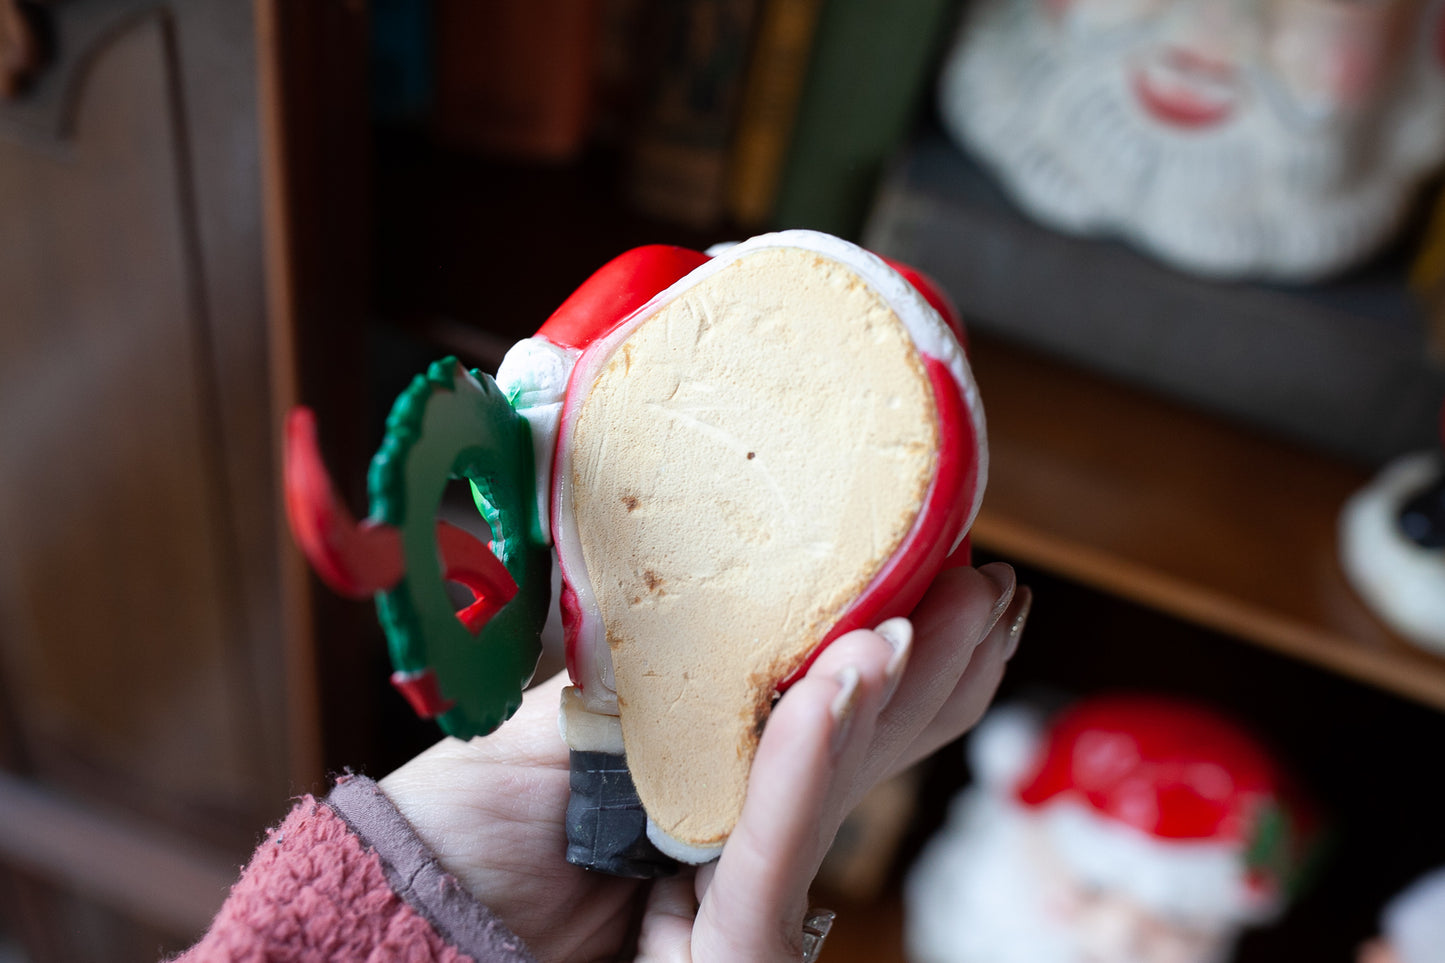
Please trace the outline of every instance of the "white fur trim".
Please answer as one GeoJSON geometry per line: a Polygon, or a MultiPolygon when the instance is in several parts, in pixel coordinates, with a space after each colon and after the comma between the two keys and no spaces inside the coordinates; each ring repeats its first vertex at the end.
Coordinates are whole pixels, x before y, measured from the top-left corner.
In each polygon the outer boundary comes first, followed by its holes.
{"type": "Polygon", "coordinates": [[[1102,816],[1087,805],[1065,799],[1045,804],[1034,812],[1056,852],[1079,878],[1106,888],[1125,892],[1162,914],[1189,918],[1258,923],[1272,918],[1281,907],[1278,899],[1250,885],[1242,847],[1236,843],[1159,839],[1117,820],[1102,816]]]}
{"type": "Polygon", "coordinates": [[[1014,790],[1033,761],[1040,747],[1043,731],[1043,719],[1040,713],[1023,705],[1006,705],[991,709],[969,738],[966,751],[971,771],[975,779],[994,793],[1003,794],[1014,790]]]}
{"type": "Polygon", "coordinates": [[[541,337],[533,337],[516,343],[503,357],[495,380],[514,408],[528,423],[533,446],[538,520],[541,530],[550,542],[551,469],[564,398],[570,374],[580,352],[559,346],[541,337]]]}
{"type": "Polygon", "coordinates": [[[1401,634],[1423,646],[1445,653],[1445,550],[1428,550],[1407,539],[1399,529],[1397,515],[1403,500],[1416,493],[1445,471],[1440,456],[1427,452],[1402,457],[1388,464],[1371,483],[1348,500],[1341,514],[1339,532],[1341,564],[1352,586],[1379,616],[1401,634]]]}
{"type": "Polygon", "coordinates": [[[1387,941],[1403,963],[1445,963],[1445,867],[1426,874],[1390,901],[1383,914],[1382,929],[1387,941]]]}

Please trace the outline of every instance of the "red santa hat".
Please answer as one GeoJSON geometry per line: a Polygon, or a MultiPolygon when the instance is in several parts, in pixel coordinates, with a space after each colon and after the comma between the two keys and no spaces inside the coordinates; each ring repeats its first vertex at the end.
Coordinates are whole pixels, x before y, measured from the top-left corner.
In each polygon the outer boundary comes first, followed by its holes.
{"type": "Polygon", "coordinates": [[[1202,707],[1166,698],[1130,695],[1095,697],[1077,703],[1044,726],[1024,711],[997,712],[981,727],[971,751],[976,775],[988,787],[1038,821],[1057,856],[1085,883],[1127,893],[1156,911],[1178,918],[1217,923],[1265,921],[1281,909],[1302,864],[1304,813],[1276,762],[1254,738],[1233,723],[1202,707]]]}

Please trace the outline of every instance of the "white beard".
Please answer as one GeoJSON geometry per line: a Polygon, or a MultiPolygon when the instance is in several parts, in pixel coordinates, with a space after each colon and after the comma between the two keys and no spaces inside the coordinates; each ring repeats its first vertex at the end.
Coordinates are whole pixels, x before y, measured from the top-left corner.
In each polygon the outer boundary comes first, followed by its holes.
{"type": "Polygon", "coordinates": [[[1026,820],[984,793],[971,789],[954,801],[948,825],[932,840],[909,874],[905,894],[907,955],[911,963],[1081,963],[1081,957],[1058,921],[1044,911],[1033,868],[1024,857],[1027,851],[1026,820]]]}
{"type": "Polygon", "coordinates": [[[1340,270],[1373,251],[1393,234],[1419,182],[1445,157],[1445,78],[1427,54],[1410,49],[1394,88],[1383,92],[1373,113],[1315,116],[1292,100],[1265,65],[1242,64],[1230,118],[1206,130],[1173,129],[1145,112],[1131,87],[1137,66],[1158,64],[1159,38],[1153,24],[1121,27],[1081,40],[1044,18],[1039,0],[983,0],[965,27],[940,80],[941,112],[950,134],[979,153],[1033,217],[1072,233],[1122,235],[1179,267],[1213,276],[1307,280],[1340,270]]]}

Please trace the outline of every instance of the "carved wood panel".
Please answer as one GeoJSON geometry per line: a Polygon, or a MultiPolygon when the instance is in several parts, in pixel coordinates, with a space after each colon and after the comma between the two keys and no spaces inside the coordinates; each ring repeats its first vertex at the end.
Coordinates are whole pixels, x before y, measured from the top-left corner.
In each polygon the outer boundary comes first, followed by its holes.
{"type": "Polygon", "coordinates": [[[355,698],[358,606],[321,598],[295,553],[280,553],[273,453],[277,412],[299,399],[314,404],[331,427],[334,451],[351,450],[345,425],[365,420],[357,322],[366,315],[366,5],[352,1],[212,0],[0,0],[22,4],[41,52],[11,99],[0,99],[0,814],[0,928],[20,937],[37,963],[52,959],[152,960],[163,933],[172,949],[196,937],[239,862],[296,790],[319,789],[323,749],[362,766],[378,734],[368,698],[355,698]],[[332,650],[319,677],[314,650],[323,625],[332,650]],[[103,866],[82,856],[97,850],[132,853],[103,866]],[[16,799],[49,799],[53,804],[15,807],[16,799]]]}
{"type": "Polygon", "coordinates": [[[32,89],[37,99],[0,110],[0,541],[0,682],[11,703],[6,718],[29,774],[85,796],[103,798],[244,854],[263,821],[286,805],[284,680],[279,642],[261,242],[254,53],[247,5],[214,1],[177,5],[77,2],[55,5],[57,58],[32,89]]]}

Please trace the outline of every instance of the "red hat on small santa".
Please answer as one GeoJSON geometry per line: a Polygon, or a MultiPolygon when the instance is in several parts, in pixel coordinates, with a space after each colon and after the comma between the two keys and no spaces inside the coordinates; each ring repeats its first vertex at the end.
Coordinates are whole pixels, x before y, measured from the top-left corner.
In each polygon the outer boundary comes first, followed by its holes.
{"type": "Polygon", "coordinates": [[[1070,870],[1089,884],[1125,892],[1159,912],[1189,919],[1258,922],[1278,913],[1301,869],[1311,821],[1280,766],[1254,737],[1223,716],[1192,703],[1157,696],[1119,695],[1083,699],[1043,726],[1025,715],[1005,713],[981,727],[971,753],[981,780],[1039,821],[1056,854],[1070,870]]]}

